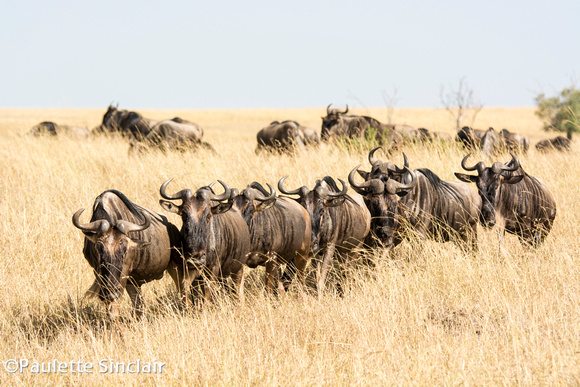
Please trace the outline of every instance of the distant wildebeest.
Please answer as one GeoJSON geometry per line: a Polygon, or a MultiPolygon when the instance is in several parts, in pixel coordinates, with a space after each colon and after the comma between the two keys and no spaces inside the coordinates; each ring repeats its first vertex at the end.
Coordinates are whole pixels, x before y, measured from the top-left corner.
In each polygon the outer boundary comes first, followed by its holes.
{"type": "MultiPolygon", "coordinates": [[[[476,192],[470,190],[466,184],[442,180],[426,167],[410,171],[407,157],[403,154],[405,161],[403,169],[398,167],[393,163],[380,161],[374,157],[376,148],[369,153],[371,172],[359,171],[360,164],[349,173],[349,183],[354,190],[363,196],[371,214],[371,234],[385,248],[383,256],[387,255],[397,245],[414,234],[438,241],[447,241],[454,240],[474,251],[477,250],[477,226],[481,202],[476,192]],[[364,178],[365,182],[359,184],[355,180],[356,171],[364,178]]],[[[369,238],[368,243],[374,245],[369,238]]]]}
{"type": "Polygon", "coordinates": [[[306,145],[312,145],[320,143],[319,135],[312,129],[303,126],[295,121],[287,120],[282,122],[274,121],[259,131],[257,135],[257,141],[258,145],[256,151],[264,149],[268,149],[280,151],[289,151],[302,148],[306,145]]]}
{"type": "Polygon", "coordinates": [[[466,148],[474,150],[479,149],[481,144],[481,140],[486,132],[487,131],[472,128],[467,126],[465,126],[459,130],[456,136],[456,141],[462,143],[466,148]]]}
{"type": "Polygon", "coordinates": [[[103,117],[102,123],[92,131],[96,133],[111,133],[116,132],[133,137],[140,140],[146,136],[157,121],[150,120],[143,117],[137,112],[125,110],[121,110],[114,106],[110,105],[103,117]]]}
{"type": "Polygon", "coordinates": [[[148,210],[131,202],[124,194],[115,190],[107,190],[97,197],[93,206],[93,213],[89,223],[84,224],[79,221],[84,208],[73,214],[72,223],[85,234],[83,254],[95,272],[96,279],[86,295],[97,295],[101,301],[106,303],[109,316],[114,319],[118,316],[118,301],[125,288],[130,296],[135,314],[139,317],[143,311],[143,300],[140,286],[149,281],[161,279],[166,269],[170,272],[179,290],[182,291],[177,277],[176,264],[179,259],[179,252],[181,241],[178,229],[163,216],[148,210]]]}
{"type": "Polygon", "coordinates": [[[243,300],[244,282],[243,284],[244,269],[250,250],[250,234],[247,226],[239,211],[232,209],[231,190],[224,182],[218,180],[225,190],[224,194],[216,195],[210,187],[201,187],[194,193],[189,189],[184,189],[174,194],[167,194],[166,189],[172,178],[163,183],[160,189],[160,194],[165,200],[160,200],[161,206],[166,210],[177,214],[181,216],[183,224],[181,232],[184,266],[178,267],[180,276],[185,292],[185,302],[188,306],[190,302],[189,293],[193,284],[193,289],[196,303],[201,304],[202,298],[208,301],[214,280],[226,281],[228,277],[232,277],[239,299],[243,300]],[[173,204],[174,200],[181,200],[181,205],[173,204]]]}
{"type": "Polygon", "coordinates": [[[429,130],[425,128],[420,128],[416,130],[418,130],[420,134],[420,140],[424,142],[433,142],[437,141],[444,142],[450,142],[454,139],[453,138],[450,134],[442,132],[434,132],[429,130]]]}
{"type": "MultiPolygon", "coordinates": [[[[155,147],[163,150],[172,149],[185,149],[202,147],[207,149],[214,150],[211,145],[202,141],[203,133],[203,129],[198,125],[192,122],[176,117],[170,120],[164,120],[157,123],[152,127],[150,131],[143,139],[143,144],[145,148],[150,147],[155,147]]],[[[131,146],[137,146],[134,141],[131,146]]]]}
{"type": "MultiPolygon", "coordinates": [[[[280,179],[278,183],[278,188],[283,194],[300,196],[295,200],[306,209],[310,217],[312,234],[310,251],[316,268],[316,287],[320,297],[324,288],[327,273],[333,262],[333,256],[337,253],[341,264],[339,277],[344,280],[346,276],[344,265],[351,267],[354,263],[354,256],[362,245],[370,229],[370,215],[361,196],[357,194],[347,195],[348,186],[345,182],[339,179],[342,185],[342,190],[338,190],[335,180],[328,176],[316,181],[314,189],[310,190],[305,186],[292,190],[285,190],[283,183],[287,176],[280,179]],[[321,256],[320,260],[316,259],[317,255],[321,256]]],[[[343,285],[341,280],[338,288],[339,292],[343,293],[343,285]]]]}
{"type": "Polygon", "coordinates": [[[541,152],[546,152],[554,150],[563,151],[570,151],[570,147],[572,136],[571,130],[567,133],[567,137],[559,136],[555,138],[551,139],[542,140],[536,144],[536,149],[541,152]]]}
{"type": "Polygon", "coordinates": [[[481,223],[486,227],[497,225],[500,231],[502,244],[505,231],[517,235],[523,244],[535,246],[543,242],[551,229],[556,215],[556,204],[553,196],[542,181],[529,175],[521,168],[519,160],[512,153],[512,159],[507,163],[496,162],[490,167],[486,167],[482,161],[471,167],[465,164],[471,153],[464,157],[461,163],[462,168],[468,171],[477,171],[478,175],[474,176],[461,173],[454,173],[462,181],[476,183],[483,204],[481,214],[481,223]]]}
{"type": "Polygon", "coordinates": [[[520,151],[525,154],[529,149],[530,142],[527,136],[514,133],[510,132],[506,129],[502,129],[500,133],[501,138],[502,138],[506,148],[510,151],[515,152],[520,151]]]}
{"type": "Polygon", "coordinates": [[[60,125],[50,121],[44,121],[34,126],[28,133],[28,135],[38,136],[42,135],[57,136],[66,136],[76,138],[88,138],[90,133],[88,129],[83,127],[64,125],[60,125]]]}
{"type": "Polygon", "coordinates": [[[397,125],[389,125],[383,124],[374,118],[366,116],[348,115],[348,104],[343,112],[327,105],[327,116],[322,118],[321,138],[326,141],[336,137],[343,137],[351,139],[360,138],[367,138],[372,134],[372,139],[376,139],[380,144],[389,144],[393,150],[401,146],[404,140],[400,131],[404,131],[407,126],[397,125]]]}
{"type": "MultiPolygon", "coordinates": [[[[296,270],[299,284],[304,286],[304,271],[309,259],[311,240],[311,224],[310,217],[306,209],[292,199],[285,197],[276,197],[276,191],[268,184],[270,192],[267,192],[261,184],[254,182],[238,194],[232,190],[232,195],[234,206],[241,214],[249,229],[250,235],[250,253],[246,263],[251,269],[260,266],[266,266],[266,288],[272,293],[277,292],[280,282],[280,265],[292,263],[296,270]]],[[[284,284],[285,290],[290,284],[284,284]]]]}
{"type": "Polygon", "coordinates": [[[481,143],[480,147],[483,155],[487,157],[492,157],[504,150],[504,143],[502,139],[496,131],[491,127],[484,133],[481,139],[481,143]]]}

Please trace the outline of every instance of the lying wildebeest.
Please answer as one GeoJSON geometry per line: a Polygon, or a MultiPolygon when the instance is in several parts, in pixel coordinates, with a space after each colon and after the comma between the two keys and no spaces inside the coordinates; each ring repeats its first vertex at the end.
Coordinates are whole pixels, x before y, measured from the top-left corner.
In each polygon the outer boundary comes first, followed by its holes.
{"type": "Polygon", "coordinates": [[[306,145],[314,145],[320,142],[318,135],[314,130],[301,125],[295,121],[287,120],[282,122],[274,121],[259,131],[257,135],[257,141],[258,145],[256,151],[264,149],[268,149],[280,151],[289,151],[302,148],[306,145]]]}
{"type": "Polygon", "coordinates": [[[83,127],[72,126],[66,125],[60,125],[50,121],[43,121],[32,128],[28,133],[28,135],[41,136],[39,135],[61,136],[65,136],[79,138],[88,138],[90,133],[88,129],[83,127]]]}
{"type": "MultiPolygon", "coordinates": [[[[159,122],[152,127],[150,131],[143,139],[144,148],[151,147],[156,147],[163,150],[170,149],[185,149],[202,147],[207,149],[214,150],[211,145],[202,141],[203,133],[203,129],[198,125],[192,122],[176,117],[170,120],[164,120],[159,122]]],[[[130,144],[136,146],[135,141],[130,144]]]]}
{"type": "MultiPolygon", "coordinates": [[[[320,297],[324,288],[326,277],[336,251],[338,254],[341,265],[340,277],[345,280],[346,274],[345,269],[342,265],[352,266],[354,262],[354,256],[363,243],[370,229],[370,214],[359,194],[347,195],[348,185],[343,181],[339,179],[343,188],[339,190],[334,180],[329,175],[317,181],[313,190],[309,190],[306,185],[294,190],[286,190],[283,185],[284,180],[289,176],[285,176],[279,180],[278,185],[279,191],[287,195],[298,195],[299,197],[296,201],[306,209],[310,217],[312,234],[310,251],[316,266],[316,286],[320,297]],[[321,260],[315,259],[318,254],[322,256],[321,260]]],[[[339,281],[338,291],[343,293],[343,286],[339,281]]],[[[288,265],[285,277],[294,266],[288,265]]]]}
{"type": "Polygon", "coordinates": [[[502,139],[494,129],[491,126],[484,134],[481,139],[481,143],[480,147],[483,155],[487,157],[492,157],[501,152],[504,148],[504,143],[502,139]]]}
{"type": "Polygon", "coordinates": [[[450,134],[442,132],[434,132],[429,130],[425,128],[420,128],[416,130],[418,130],[420,134],[420,140],[424,142],[433,142],[437,141],[444,142],[450,142],[454,139],[453,138],[450,134]]]}
{"type": "Polygon", "coordinates": [[[156,121],[150,120],[143,117],[138,113],[133,111],[121,110],[114,106],[110,105],[103,117],[102,123],[92,131],[96,133],[107,133],[118,132],[124,135],[128,135],[140,139],[144,138],[150,132],[156,121]]]}
{"type": "Polygon", "coordinates": [[[476,192],[470,190],[466,184],[454,182],[443,181],[429,169],[423,168],[412,171],[404,154],[405,163],[403,168],[399,168],[393,163],[375,159],[374,154],[378,148],[374,148],[368,155],[372,168],[370,172],[359,171],[360,164],[349,173],[349,183],[354,190],[363,196],[371,214],[371,233],[385,249],[383,257],[390,253],[391,249],[413,234],[431,238],[437,241],[460,240],[462,246],[468,245],[473,251],[477,250],[477,226],[481,202],[476,192]],[[356,170],[366,181],[360,184],[354,180],[356,170]]]}
{"type": "Polygon", "coordinates": [[[124,194],[115,190],[107,190],[97,197],[93,206],[93,213],[89,223],[84,224],[79,221],[84,208],[73,214],[72,223],[85,234],[83,254],[95,272],[96,279],[86,295],[98,295],[99,299],[107,304],[108,315],[113,319],[118,316],[118,301],[125,288],[131,299],[135,313],[139,318],[143,311],[143,300],[140,287],[144,283],[162,278],[165,270],[169,271],[180,291],[182,291],[177,277],[176,264],[179,259],[179,252],[181,241],[178,229],[163,216],[152,212],[131,202],[124,194]]]}
{"type": "Polygon", "coordinates": [[[512,159],[507,163],[496,162],[490,167],[486,167],[482,161],[471,167],[467,166],[466,162],[471,154],[470,152],[461,162],[461,167],[467,171],[477,170],[478,175],[474,176],[461,173],[454,173],[462,181],[476,183],[483,204],[481,214],[481,223],[487,227],[492,227],[497,224],[500,231],[502,245],[505,231],[517,235],[522,243],[535,246],[543,242],[551,229],[556,213],[556,204],[553,196],[542,181],[529,175],[521,168],[519,160],[512,153],[512,159]]]}
{"type": "Polygon", "coordinates": [[[250,237],[248,227],[238,210],[230,210],[234,202],[230,199],[231,189],[223,182],[218,180],[225,190],[224,194],[218,195],[214,194],[210,187],[201,187],[194,193],[189,189],[184,189],[174,194],[167,194],[166,189],[172,178],[163,183],[160,189],[160,194],[165,200],[160,200],[161,206],[166,210],[177,214],[181,216],[183,223],[181,231],[184,264],[178,268],[180,277],[185,291],[185,302],[188,306],[190,302],[189,293],[193,284],[193,289],[196,303],[200,303],[202,298],[208,301],[214,278],[225,282],[228,277],[232,277],[239,299],[243,300],[244,282],[243,284],[244,268],[250,248],[250,237]],[[170,201],[181,200],[181,205],[177,205],[170,201]]]}
{"type": "MultiPolygon", "coordinates": [[[[254,182],[238,194],[235,189],[231,191],[235,207],[241,214],[249,229],[251,242],[250,253],[246,263],[251,269],[260,266],[266,266],[266,287],[271,293],[278,292],[280,276],[280,265],[292,263],[296,269],[299,284],[303,286],[305,282],[304,271],[309,259],[311,240],[311,226],[310,217],[306,209],[292,199],[285,197],[276,197],[276,191],[268,184],[270,192],[267,192],[261,184],[254,182]]],[[[286,291],[289,284],[283,284],[286,291]]]]}
{"type": "Polygon", "coordinates": [[[334,137],[344,137],[352,139],[357,138],[367,138],[371,133],[378,142],[382,144],[390,144],[391,148],[395,149],[400,147],[404,141],[403,137],[396,128],[400,129],[400,131],[404,131],[405,126],[397,125],[386,125],[371,117],[366,116],[346,115],[348,112],[348,104],[344,111],[333,109],[328,104],[327,109],[327,116],[322,118],[321,139],[327,141],[334,137]]]}
{"type": "Polygon", "coordinates": [[[467,126],[465,126],[459,130],[456,136],[456,141],[462,143],[466,148],[476,150],[474,149],[479,149],[481,144],[481,140],[486,132],[487,131],[472,128],[467,126]]]}
{"type": "Polygon", "coordinates": [[[536,149],[541,152],[547,152],[552,150],[565,151],[570,151],[570,146],[572,137],[572,133],[570,131],[567,133],[567,137],[559,136],[555,138],[551,139],[542,140],[536,144],[536,149]]]}
{"type": "Polygon", "coordinates": [[[527,136],[514,133],[510,132],[506,129],[502,129],[500,133],[501,138],[502,138],[506,148],[510,151],[516,152],[519,151],[525,153],[528,151],[530,143],[527,136]]]}

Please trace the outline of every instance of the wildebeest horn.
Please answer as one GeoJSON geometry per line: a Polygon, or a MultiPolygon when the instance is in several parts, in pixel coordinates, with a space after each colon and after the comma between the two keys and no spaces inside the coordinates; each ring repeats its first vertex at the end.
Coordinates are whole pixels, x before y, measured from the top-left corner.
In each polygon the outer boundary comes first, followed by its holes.
{"type": "Polygon", "coordinates": [[[151,224],[151,220],[148,214],[142,213],[145,220],[144,224],[140,225],[124,220],[118,220],[115,226],[119,231],[128,236],[128,233],[134,231],[142,231],[148,228],[151,224]]]}
{"type": "Polygon", "coordinates": [[[330,107],[332,104],[332,103],[328,105],[326,109],[327,111],[327,115],[328,115],[332,114],[330,112],[330,107]]]}
{"type": "Polygon", "coordinates": [[[514,154],[510,152],[510,154],[512,157],[511,161],[513,162],[513,166],[511,167],[507,167],[507,162],[502,168],[502,170],[507,171],[513,171],[517,170],[520,166],[520,163],[518,159],[514,154]]]}
{"type": "Polygon", "coordinates": [[[340,181],[342,185],[342,189],[341,192],[334,192],[328,189],[324,192],[326,196],[331,197],[338,197],[346,195],[346,194],[348,190],[348,186],[346,182],[339,178],[338,180],[340,181]]]}
{"type": "Polygon", "coordinates": [[[395,171],[392,171],[397,174],[402,174],[405,172],[405,168],[409,169],[410,167],[410,165],[407,157],[405,153],[404,152],[402,153],[404,161],[403,167],[402,169],[395,165],[395,171]]]}
{"type": "Polygon", "coordinates": [[[473,166],[472,167],[468,167],[466,164],[466,162],[469,157],[472,153],[469,153],[462,159],[461,164],[462,168],[467,171],[471,171],[476,170],[479,172],[480,172],[485,168],[485,164],[483,162],[479,162],[473,166]]]}
{"type": "Polygon", "coordinates": [[[355,177],[355,173],[361,165],[360,163],[349,173],[348,180],[352,188],[358,193],[362,195],[366,195],[369,193],[377,194],[381,194],[384,190],[384,185],[382,181],[378,179],[373,179],[366,181],[361,184],[356,183],[354,179],[355,177]]]}
{"type": "Polygon", "coordinates": [[[84,210],[84,208],[82,208],[73,215],[72,220],[73,225],[84,232],[90,232],[102,234],[106,233],[110,227],[110,223],[104,219],[91,222],[87,224],[80,224],[80,216],[84,210]]]}
{"type": "Polygon", "coordinates": [[[221,201],[230,199],[231,190],[227,184],[220,180],[217,180],[222,186],[224,189],[224,193],[220,195],[217,195],[213,194],[213,192],[209,195],[209,199],[215,201],[221,201]]]}
{"type": "Polygon", "coordinates": [[[344,112],[341,113],[343,114],[347,114],[349,110],[348,104],[346,104],[346,108],[344,112]]]}
{"type": "Polygon", "coordinates": [[[260,193],[260,196],[257,196],[255,199],[262,202],[270,200],[276,197],[277,192],[276,191],[268,182],[267,185],[270,191],[270,194],[267,196],[265,196],[260,193]]]}
{"type": "Polygon", "coordinates": [[[407,173],[408,171],[411,177],[411,181],[407,184],[399,183],[397,180],[389,179],[385,184],[387,192],[391,194],[395,194],[400,191],[410,189],[416,186],[417,182],[417,178],[415,173],[406,166],[404,168],[407,173]]]}
{"type": "Polygon", "coordinates": [[[171,200],[178,200],[180,199],[184,201],[192,197],[192,191],[189,189],[184,189],[174,194],[170,195],[166,193],[166,188],[169,183],[174,179],[170,177],[170,179],[163,183],[161,187],[160,188],[160,194],[164,199],[171,200]]]}
{"type": "Polygon", "coordinates": [[[284,180],[290,176],[285,176],[279,180],[278,185],[278,190],[284,194],[289,195],[300,195],[301,193],[301,187],[291,191],[286,191],[288,190],[284,189],[283,184],[284,180]]]}
{"type": "Polygon", "coordinates": [[[373,166],[377,163],[381,161],[376,159],[375,160],[374,154],[377,150],[382,148],[382,146],[380,146],[375,148],[370,151],[368,157],[369,163],[373,166]]]}

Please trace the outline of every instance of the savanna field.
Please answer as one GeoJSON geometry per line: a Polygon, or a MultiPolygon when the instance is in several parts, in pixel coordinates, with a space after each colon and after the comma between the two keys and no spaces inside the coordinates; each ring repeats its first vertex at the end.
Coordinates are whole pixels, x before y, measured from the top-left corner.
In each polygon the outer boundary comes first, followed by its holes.
{"type": "MultiPolygon", "coordinates": [[[[350,170],[360,163],[369,171],[368,150],[327,144],[291,155],[255,154],[257,131],[274,120],[292,119],[319,131],[324,108],[280,109],[185,111],[138,110],[146,117],[158,120],[179,116],[203,126],[206,140],[218,151],[128,154],[129,142],[117,136],[94,137],[87,140],[24,136],[33,125],[46,120],[92,128],[101,122],[105,109],[80,110],[0,109],[0,365],[0,385],[101,385],[105,384],[218,385],[287,385],[580,384],[580,204],[578,142],[574,140],[571,153],[538,153],[533,145],[556,134],[544,132],[533,108],[484,108],[472,126],[502,128],[530,136],[530,153],[518,156],[525,171],[544,181],[557,200],[556,222],[545,243],[536,250],[523,247],[514,235],[506,235],[505,251],[499,251],[497,231],[478,228],[479,253],[471,254],[451,243],[441,244],[431,241],[405,242],[395,249],[394,260],[380,260],[380,250],[367,257],[375,266],[361,266],[350,273],[351,285],[344,297],[338,297],[331,285],[321,298],[295,289],[277,298],[266,295],[263,283],[264,268],[246,269],[246,299],[243,305],[223,294],[199,311],[182,310],[174,284],[169,277],[142,286],[146,307],[143,320],[132,320],[130,300],[124,294],[119,327],[108,326],[104,305],[83,296],[95,278],[82,253],[83,234],[71,224],[71,215],[83,206],[89,213],[95,198],[106,189],[118,189],[136,203],[163,214],[181,228],[181,218],[163,211],[159,204],[159,186],[173,176],[172,189],[197,188],[219,179],[233,187],[244,188],[253,181],[273,184],[287,174],[286,187],[313,186],[316,179],[328,175],[345,180],[350,170]],[[95,365],[92,373],[33,374],[30,367],[14,374],[7,373],[6,362],[11,359],[42,363],[79,361],[95,365]],[[99,361],[165,363],[160,373],[99,373],[99,361]]],[[[461,171],[460,162],[467,152],[455,144],[415,145],[404,147],[412,168],[428,167],[443,179],[457,181],[452,173],[461,171]]],[[[453,119],[444,109],[396,109],[393,122],[455,134],[453,119]]],[[[352,109],[352,113],[370,115],[386,123],[386,109],[352,109]]],[[[402,154],[394,154],[390,160],[402,165],[402,154]]],[[[509,161],[508,153],[496,161],[509,161]]]]}

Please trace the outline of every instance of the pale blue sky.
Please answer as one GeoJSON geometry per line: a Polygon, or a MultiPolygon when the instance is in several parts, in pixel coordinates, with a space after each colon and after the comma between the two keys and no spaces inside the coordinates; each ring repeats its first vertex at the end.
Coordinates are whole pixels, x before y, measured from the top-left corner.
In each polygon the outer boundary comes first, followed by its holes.
{"type": "Polygon", "coordinates": [[[398,107],[440,107],[440,87],[455,87],[463,76],[484,106],[534,106],[534,95],[541,91],[553,94],[580,77],[580,1],[189,1],[24,1],[2,0],[0,18],[0,107],[103,108],[113,101],[124,108],[183,109],[283,107],[321,107],[330,103],[357,106],[385,106],[380,92],[398,90],[398,107]]]}

